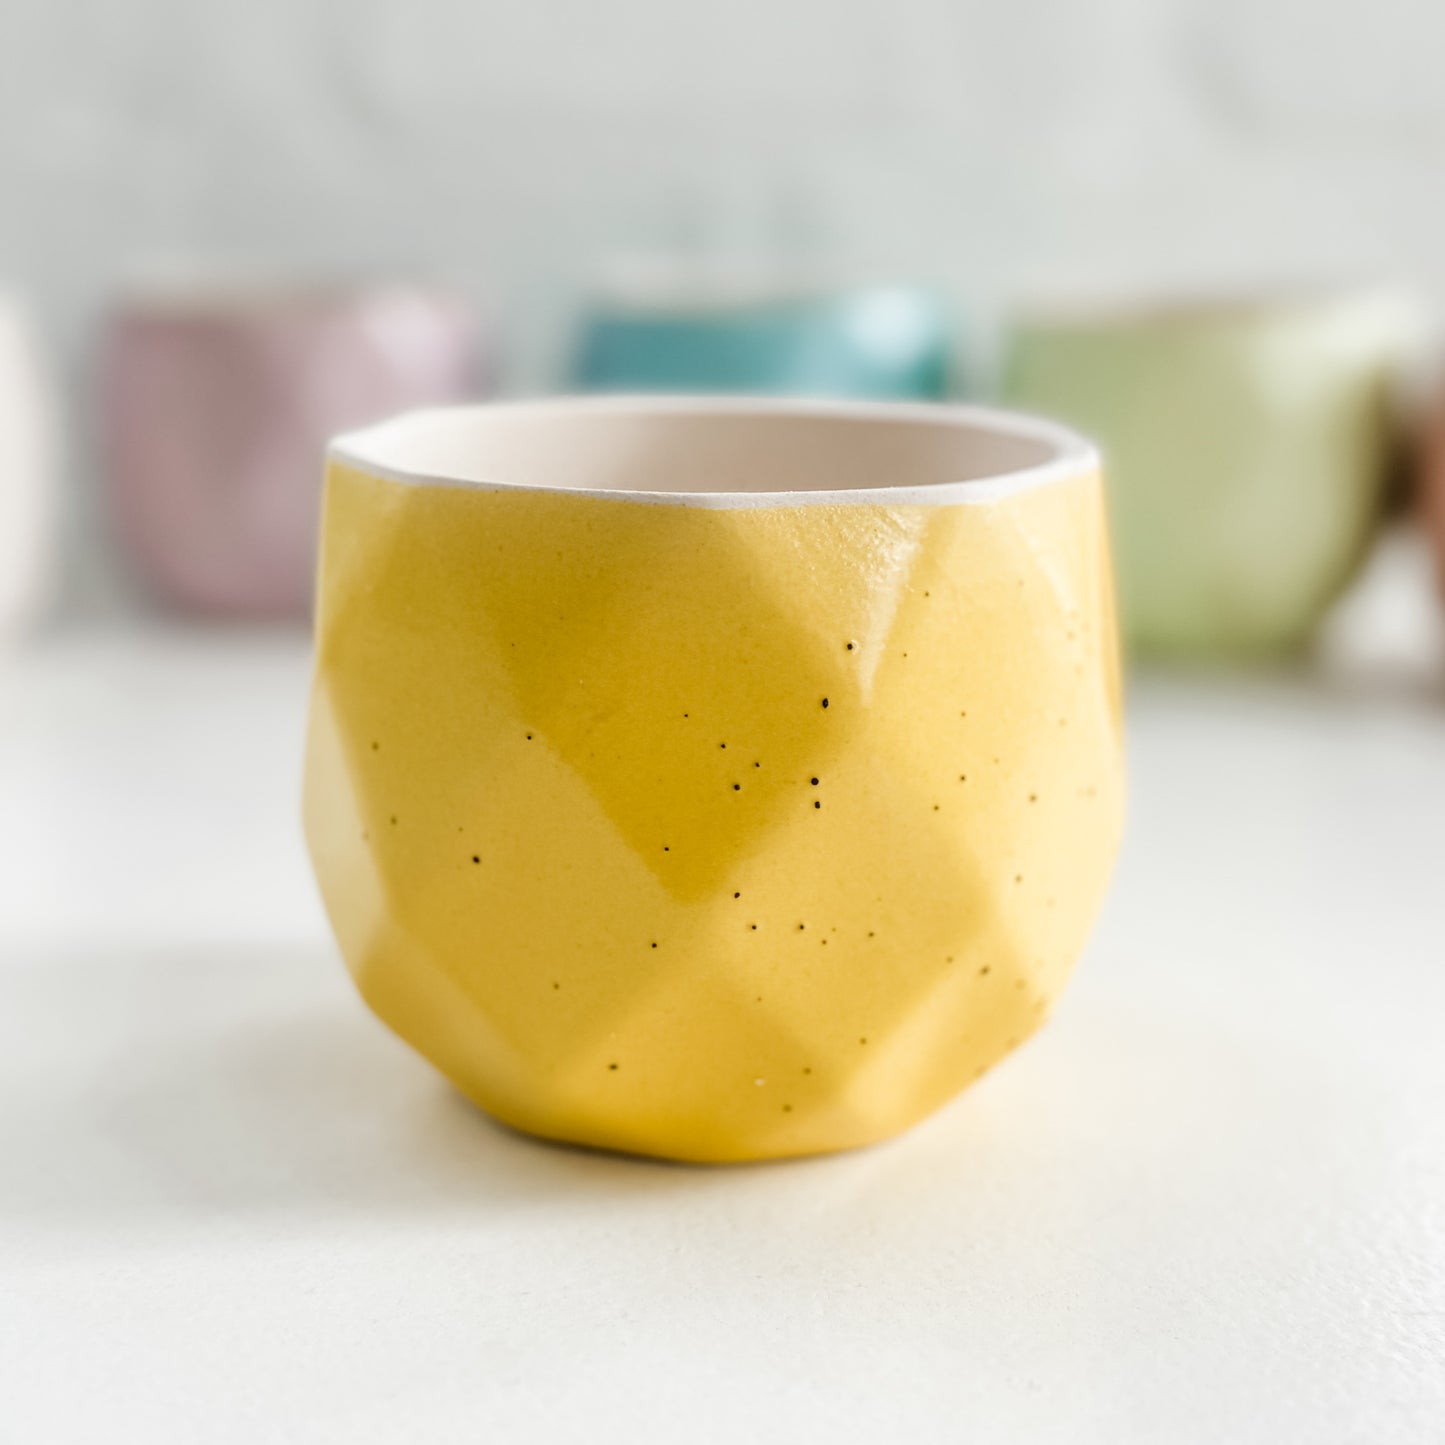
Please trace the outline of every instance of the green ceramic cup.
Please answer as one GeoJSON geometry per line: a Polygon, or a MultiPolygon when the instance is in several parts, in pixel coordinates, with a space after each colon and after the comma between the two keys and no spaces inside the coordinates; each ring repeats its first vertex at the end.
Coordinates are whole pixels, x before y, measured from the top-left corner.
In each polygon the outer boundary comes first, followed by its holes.
{"type": "Polygon", "coordinates": [[[1394,447],[1394,390],[1415,329],[1410,306],[1395,296],[1354,292],[1135,310],[1037,309],[1018,320],[1007,348],[1002,389],[1011,405],[1059,416],[1097,438],[1104,449],[1125,629],[1136,649],[1154,653],[1235,655],[1287,651],[1302,645],[1362,558],[1379,518],[1394,447]]]}

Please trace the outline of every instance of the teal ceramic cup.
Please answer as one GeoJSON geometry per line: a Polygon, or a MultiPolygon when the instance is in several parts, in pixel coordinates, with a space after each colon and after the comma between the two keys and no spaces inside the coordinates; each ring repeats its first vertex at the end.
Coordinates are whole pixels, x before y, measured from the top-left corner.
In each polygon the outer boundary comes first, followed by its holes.
{"type": "Polygon", "coordinates": [[[951,340],[946,308],[939,297],[922,288],[879,286],[808,291],[784,286],[726,286],[681,282],[619,286],[599,294],[586,315],[570,381],[582,391],[630,392],[746,393],[886,399],[940,399],[949,393],[951,340]]]}
{"type": "Polygon", "coordinates": [[[1399,298],[1370,293],[1329,293],[1310,296],[1128,310],[1038,309],[1018,320],[1007,348],[1002,390],[1012,405],[1061,417],[1098,439],[1105,453],[1124,624],[1131,643],[1146,653],[1235,655],[1287,651],[1303,644],[1358,565],[1378,523],[1394,450],[1394,393],[1415,330],[1410,308],[1399,298]]]}

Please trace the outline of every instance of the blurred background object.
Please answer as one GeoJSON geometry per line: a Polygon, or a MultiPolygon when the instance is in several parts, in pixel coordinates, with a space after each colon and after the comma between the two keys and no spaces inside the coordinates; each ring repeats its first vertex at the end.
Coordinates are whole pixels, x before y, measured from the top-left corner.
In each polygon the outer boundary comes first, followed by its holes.
{"type": "Polygon", "coordinates": [[[475,394],[481,380],[477,325],[469,306],[454,297],[401,287],[366,286],[308,289],[207,286],[162,291],[124,301],[107,321],[100,364],[102,462],[117,524],[133,562],[155,594],[171,603],[218,614],[304,617],[309,614],[320,499],[320,458],[329,437],[347,428],[413,407],[459,401],[475,394]]]}
{"type": "MultiPolygon", "coordinates": [[[[230,264],[287,277],[412,279],[458,292],[504,322],[503,391],[620,384],[634,353],[589,341],[577,372],[579,336],[614,327],[591,281],[612,257],[651,253],[723,270],[754,256],[807,285],[835,275],[928,286],[964,324],[963,380],[980,387],[995,367],[997,324],[1019,298],[1052,291],[1170,298],[1366,275],[1403,280],[1435,302],[1445,293],[1445,202],[1437,185],[1445,100],[1435,69],[1445,14],[1425,0],[1162,0],[1022,0],[975,0],[670,6],[661,0],[364,1],[339,9],[320,0],[266,0],[220,9],[162,0],[57,6],[50,0],[0,0],[0,266],[31,305],[62,373],[69,464],[63,522],[64,616],[126,615],[133,600],[115,560],[88,384],[97,321],[137,263],[230,264]]],[[[806,385],[852,385],[847,369],[806,385]]]]}
{"type": "Polygon", "coordinates": [[[776,275],[660,265],[634,269],[599,287],[586,310],[573,381],[581,390],[769,393],[886,399],[941,400],[949,391],[951,338],[944,301],[922,288],[894,285],[834,286],[776,275]]]}
{"type": "Polygon", "coordinates": [[[0,640],[22,631],[34,621],[49,601],[54,582],[53,526],[58,507],[57,424],[55,401],[28,320],[17,303],[0,292],[0,640]]]}
{"type": "Polygon", "coordinates": [[[1068,420],[1101,443],[1108,477],[1124,625],[1132,643],[1149,653],[1246,655],[1300,648],[1362,560],[1381,520],[1398,435],[1401,383],[1419,331],[1409,303],[1388,295],[1321,292],[1213,302],[1040,308],[1019,319],[1010,346],[1002,387],[1009,402],[1068,420]]]}
{"type": "Polygon", "coordinates": [[[1434,547],[1438,594],[1445,600],[1445,379],[1437,378],[1434,393],[1426,407],[1415,456],[1419,514],[1434,547]]]}

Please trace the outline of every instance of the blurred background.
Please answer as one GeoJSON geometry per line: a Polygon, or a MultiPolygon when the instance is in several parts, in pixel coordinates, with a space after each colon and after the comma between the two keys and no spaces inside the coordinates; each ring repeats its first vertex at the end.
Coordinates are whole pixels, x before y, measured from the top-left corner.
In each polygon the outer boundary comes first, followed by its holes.
{"type": "MultiPolygon", "coordinates": [[[[755,293],[868,283],[927,288],[947,329],[949,395],[994,396],[1011,316],[1040,296],[1157,302],[1366,284],[1408,288],[1425,332],[1445,279],[1445,197],[1438,184],[1445,106],[1434,63],[1445,21],[1429,0],[1020,0],[667,4],[657,0],[536,0],[532,3],[269,0],[232,8],[158,0],[101,3],[4,0],[0,15],[0,283],[23,314],[61,418],[52,535],[50,616],[91,616],[171,593],[141,496],[184,491],[194,457],[162,457],[158,441],[128,461],[117,435],[188,409],[174,381],[135,382],[109,429],[103,420],[107,348],[128,308],[213,309],[217,290],[421,287],[457,298],[475,315],[479,369],[425,359],[446,376],[399,388],[360,382],[310,428],[456,390],[549,391],[587,383],[585,320],[622,267],[703,272],[711,307],[742,272],[755,293]]],[[[799,389],[784,373],[723,373],[742,389],[799,389]]],[[[259,364],[251,352],[216,360],[227,393],[259,364]]],[[[129,374],[142,341],[130,336],[112,368],[129,374]]],[[[215,400],[208,434],[240,423],[215,400]]],[[[221,486],[262,487],[233,452],[237,477],[221,486]]],[[[322,362],[272,362],[293,380],[322,362]]],[[[801,389],[841,391],[835,370],[801,389]]],[[[407,339],[377,342],[383,365],[407,339]]],[[[306,508],[265,525],[299,528],[306,508]]]]}

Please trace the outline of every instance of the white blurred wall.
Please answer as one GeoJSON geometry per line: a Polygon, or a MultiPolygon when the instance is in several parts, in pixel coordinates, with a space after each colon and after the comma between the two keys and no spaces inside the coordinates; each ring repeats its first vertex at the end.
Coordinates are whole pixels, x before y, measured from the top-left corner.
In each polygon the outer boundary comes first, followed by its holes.
{"type": "Polygon", "coordinates": [[[1156,285],[1384,273],[1445,291],[1445,4],[1430,0],[560,0],[0,0],[0,280],[30,291],[82,397],[86,335],[107,292],[140,263],[171,257],[295,268],[434,273],[493,299],[511,326],[514,384],[544,383],[560,342],[567,298],[599,257],[617,251],[681,247],[794,256],[933,278],[954,285],[984,323],[1001,298],[1036,281],[1156,285]]]}

